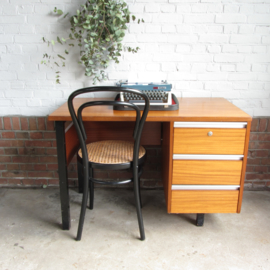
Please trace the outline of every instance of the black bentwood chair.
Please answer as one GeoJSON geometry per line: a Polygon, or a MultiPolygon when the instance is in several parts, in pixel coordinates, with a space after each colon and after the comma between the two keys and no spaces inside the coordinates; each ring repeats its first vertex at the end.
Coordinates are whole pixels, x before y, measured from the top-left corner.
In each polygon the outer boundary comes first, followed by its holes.
{"type": "Polygon", "coordinates": [[[141,240],[145,239],[144,227],[141,210],[140,193],[139,183],[142,172],[142,166],[146,157],[146,150],[140,145],[140,141],[143,128],[149,109],[149,100],[147,96],[140,91],[121,87],[107,87],[91,87],[77,90],[70,95],[68,99],[68,106],[72,119],[72,120],[77,132],[80,144],[80,149],[78,152],[78,162],[82,162],[83,174],[83,195],[79,222],[76,241],[81,240],[83,226],[87,203],[88,197],[88,189],[90,194],[90,209],[93,209],[94,189],[94,183],[102,184],[109,185],[107,184],[118,185],[133,182],[136,206],[141,240]],[[82,113],[85,108],[92,106],[101,106],[113,105],[122,106],[128,106],[136,111],[136,119],[133,137],[135,142],[115,140],[99,141],[87,144],[87,136],[84,127],[82,113]],[[136,105],[129,103],[117,101],[92,101],[82,104],[77,111],[77,117],[73,105],[73,99],[77,96],[83,94],[97,92],[106,92],[104,91],[117,92],[127,92],[141,96],[145,102],[144,110],[142,116],[140,116],[140,110],[136,105]],[[93,169],[110,170],[132,169],[133,175],[132,179],[110,182],[98,180],[93,178],[93,169]]]}

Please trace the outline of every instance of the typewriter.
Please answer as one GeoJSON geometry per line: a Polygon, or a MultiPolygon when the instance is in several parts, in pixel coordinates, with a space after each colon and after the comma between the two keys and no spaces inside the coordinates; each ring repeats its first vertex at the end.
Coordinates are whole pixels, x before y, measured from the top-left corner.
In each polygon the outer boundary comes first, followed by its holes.
{"type": "MultiPolygon", "coordinates": [[[[130,83],[126,81],[127,82],[119,82],[118,81],[117,86],[130,88],[134,89],[139,90],[148,96],[150,103],[150,105],[171,105],[172,103],[171,91],[172,85],[167,83],[166,81],[162,81],[161,83],[130,83]]],[[[136,104],[137,105],[144,105],[144,101],[140,101],[143,99],[141,97],[135,94],[133,94],[121,92],[120,95],[120,100],[123,101],[136,104]]]]}
{"type": "MultiPolygon", "coordinates": [[[[126,81],[124,82],[120,81],[115,84],[120,87],[124,87],[139,90],[148,96],[150,103],[150,110],[177,110],[179,107],[178,101],[172,93],[171,94],[172,85],[167,83],[167,81],[161,81],[161,83],[134,83],[126,81]]],[[[120,92],[120,94],[117,99],[121,101],[132,103],[137,105],[141,110],[145,104],[143,99],[138,95],[124,92],[120,92]]],[[[116,110],[123,110],[117,107],[116,110]]]]}

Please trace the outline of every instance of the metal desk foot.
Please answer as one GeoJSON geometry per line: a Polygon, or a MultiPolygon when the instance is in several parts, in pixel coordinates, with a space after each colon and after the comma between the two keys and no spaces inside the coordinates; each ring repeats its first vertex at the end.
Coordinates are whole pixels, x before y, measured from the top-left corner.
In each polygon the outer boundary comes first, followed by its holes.
{"type": "Polygon", "coordinates": [[[196,225],[197,226],[203,226],[204,222],[204,215],[206,214],[197,214],[196,225]]]}

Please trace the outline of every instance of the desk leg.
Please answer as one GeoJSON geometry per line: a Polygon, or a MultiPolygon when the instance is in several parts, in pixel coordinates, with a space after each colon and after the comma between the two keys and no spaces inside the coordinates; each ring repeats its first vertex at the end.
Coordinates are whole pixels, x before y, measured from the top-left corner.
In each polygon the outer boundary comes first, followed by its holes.
{"type": "Polygon", "coordinates": [[[55,121],[56,135],[57,148],[58,164],[59,181],[60,193],[61,208],[62,218],[62,229],[65,230],[69,230],[71,226],[70,219],[70,210],[69,199],[68,178],[67,171],[66,152],[65,131],[64,121],[55,121]]]}
{"type": "Polygon", "coordinates": [[[203,226],[204,222],[204,214],[197,214],[196,225],[199,226],[203,226]]]}

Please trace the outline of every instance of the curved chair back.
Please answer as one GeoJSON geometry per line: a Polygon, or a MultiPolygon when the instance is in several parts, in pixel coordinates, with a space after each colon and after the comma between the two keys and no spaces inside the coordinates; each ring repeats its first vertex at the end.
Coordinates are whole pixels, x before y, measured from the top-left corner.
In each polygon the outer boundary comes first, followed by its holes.
{"type": "Polygon", "coordinates": [[[133,162],[133,166],[136,168],[138,165],[138,155],[140,143],[141,136],[143,128],[149,109],[149,100],[147,96],[143,93],[138,90],[126,88],[110,86],[100,86],[96,87],[91,87],[80,89],[75,91],[69,96],[68,101],[68,108],[74,125],[77,132],[82,152],[83,161],[85,170],[87,167],[88,161],[88,156],[86,146],[87,135],[86,134],[83,122],[83,110],[88,107],[93,106],[98,106],[103,105],[107,106],[109,105],[124,106],[128,106],[136,111],[136,121],[134,130],[133,135],[134,141],[133,162]],[[83,103],[78,109],[76,115],[73,103],[73,99],[77,96],[88,93],[99,92],[109,92],[126,92],[135,94],[140,96],[145,100],[145,105],[142,117],[140,117],[140,111],[138,107],[134,104],[126,102],[118,101],[91,101],[83,103]]]}

